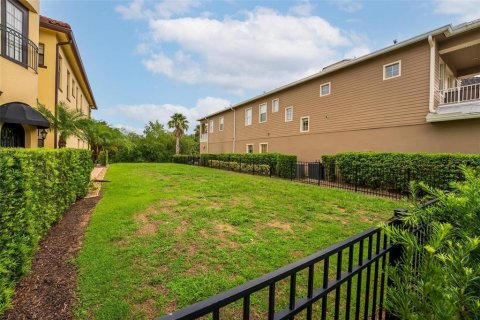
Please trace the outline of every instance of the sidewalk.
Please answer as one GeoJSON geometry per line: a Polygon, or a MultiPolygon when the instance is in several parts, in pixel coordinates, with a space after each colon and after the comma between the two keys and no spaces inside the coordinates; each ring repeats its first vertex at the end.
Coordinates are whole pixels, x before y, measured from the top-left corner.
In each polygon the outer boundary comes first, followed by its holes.
{"type": "Polygon", "coordinates": [[[95,166],[92,171],[90,176],[90,180],[92,181],[92,185],[90,190],[86,197],[84,198],[87,198],[98,197],[101,189],[101,183],[99,182],[93,182],[95,180],[100,180],[104,179],[105,176],[108,169],[108,166],[95,166]]]}

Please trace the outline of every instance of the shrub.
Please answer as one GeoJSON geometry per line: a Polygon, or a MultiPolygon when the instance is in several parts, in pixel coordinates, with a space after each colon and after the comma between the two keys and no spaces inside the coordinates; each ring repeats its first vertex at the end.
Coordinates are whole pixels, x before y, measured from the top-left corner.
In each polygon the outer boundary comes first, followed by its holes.
{"type": "Polygon", "coordinates": [[[235,171],[242,172],[254,173],[260,175],[269,175],[271,166],[264,164],[251,164],[247,162],[226,161],[212,160],[208,160],[208,166],[212,167],[217,168],[235,171]]]}
{"type": "Polygon", "coordinates": [[[394,191],[408,192],[410,180],[422,181],[428,184],[443,189],[448,189],[451,182],[463,179],[463,175],[460,168],[462,164],[474,167],[480,166],[480,155],[449,154],[407,153],[385,153],[363,152],[349,152],[334,155],[322,156],[322,163],[325,165],[326,179],[334,179],[337,175],[343,182],[352,183],[371,188],[383,188],[394,191]]]}
{"type": "Polygon", "coordinates": [[[48,150],[0,149],[0,294],[0,315],[9,304],[17,279],[28,270],[33,255],[39,241],[49,228],[76,199],[85,196],[88,191],[92,166],[91,152],[87,150],[71,149],[48,150]]]}
{"type": "MultiPolygon", "coordinates": [[[[208,166],[210,165],[212,160],[217,161],[240,163],[242,167],[242,171],[249,172],[253,172],[253,165],[255,168],[255,172],[263,173],[266,167],[270,168],[268,174],[270,174],[270,169],[272,175],[276,175],[280,177],[287,178],[295,177],[297,157],[290,155],[284,155],[276,153],[252,154],[243,154],[228,153],[224,154],[200,154],[200,161],[201,165],[208,166]],[[261,170],[257,171],[257,168],[262,168],[261,170]]],[[[239,168],[234,171],[240,171],[239,168]]],[[[234,165],[231,163],[230,167],[234,165]]]]}
{"type": "Polygon", "coordinates": [[[402,218],[403,226],[389,226],[387,230],[395,242],[402,246],[402,254],[397,263],[389,273],[392,284],[388,286],[387,309],[400,319],[480,319],[480,231],[480,172],[464,168],[465,183],[454,183],[456,192],[449,193],[420,184],[422,189],[438,201],[434,204],[424,207],[414,203],[413,209],[402,218]],[[410,230],[420,229],[422,233],[415,237],[410,230]]]}
{"type": "Polygon", "coordinates": [[[173,163],[188,164],[193,164],[192,162],[194,157],[196,157],[197,156],[187,155],[173,155],[172,157],[172,161],[173,163]]]}
{"type": "Polygon", "coordinates": [[[296,170],[297,156],[289,155],[285,155],[279,154],[278,156],[277,154],[276,169],[276,175],[283,178],[287,178],[290,179],[295,178],[296,174],[296,170]]]}

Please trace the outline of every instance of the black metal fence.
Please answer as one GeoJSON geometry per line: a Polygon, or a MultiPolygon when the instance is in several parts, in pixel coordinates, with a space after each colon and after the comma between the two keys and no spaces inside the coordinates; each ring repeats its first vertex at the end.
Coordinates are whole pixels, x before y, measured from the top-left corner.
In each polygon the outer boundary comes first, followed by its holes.
{"type": "MultiPolygon", "coordinates": [[[[245,320],[262,319],[274,320],[287,319],[392,319],[384,307],[388,282],[388,266],[394,264],[400,255],[399,245],[393,244],[383,228],[377,227],[368,230],[292,264],[288,265],[254,280],[158,319],[160,320],[187,319],[241,319],[245,320]]],[[[389,224],[398,224],[399,220],[395,218],[389,224]]]]}
{"type": "MultiPolygon", "coordinates": [[[[429,186],[446,190],[449,186],[449,182],[439,176],[438,171],[425,167],[416,167],[416,169],[360,166],[352,170],[348,174],[339,172],[338,167],[328,167],[318,162],[297,162],[291,163],[286,176],[291,180],[304,183],[336,188],[373,195],[397,199],[410,196],[410,181],[414,180],[427,182],[429,186]]],[[[174,159],[176,163],[190,164],[243,173],[273,177],[278,177],[275,163],[255,160],[254,158],[236,159],[235,161],[221,158],[217,159],[210,159],[202,161],[200,157],[191,156],[174,159]]],[[[463,179],[461,169],[448,174],[452,179],[457,181],[463,179]]]]}

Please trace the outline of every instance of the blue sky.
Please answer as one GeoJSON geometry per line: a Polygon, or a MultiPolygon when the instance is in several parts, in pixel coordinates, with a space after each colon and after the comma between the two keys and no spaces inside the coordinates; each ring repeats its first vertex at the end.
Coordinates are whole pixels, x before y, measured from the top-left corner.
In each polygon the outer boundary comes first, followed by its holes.
{"type": "Polygon", "coordinates": [[[41,14],[70,23],[74,31],[99,109],[93,113],[95,118],[105,120],[115,126],[141,132],[146,122],[157,120],[165,124],[173,112],[183,112],[194,126],[197,118],[316,72],[326,65],[345,58],[357,57],[391,44],[394,39],[401,41],[450,23],[456,24],[480,18],[480,1],[442,0],[418,1],[369,1],[345,0],[305,1],[175,0],[153,1],[145,0],[111,1],[72,0],[41,0],[41,14]]]}

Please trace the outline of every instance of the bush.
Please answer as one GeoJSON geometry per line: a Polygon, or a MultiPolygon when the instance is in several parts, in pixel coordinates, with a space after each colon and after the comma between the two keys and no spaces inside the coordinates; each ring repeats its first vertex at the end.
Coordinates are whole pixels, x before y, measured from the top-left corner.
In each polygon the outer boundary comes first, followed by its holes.
{"type": "MultiPolygon", "coordinates": [[[[251,172],[253,171],[253,165],[255,165],[255,172],[257,172],[257,168],[263,165],[268,167],[272,174],[280,177],[287,178],[295,177],[297,157],[290,155],[284,155],[276,153],[250,154],[243,154],[228,153],[224,154],[200,154],[200,163],[204,166],[209,166],[212,160],[227,162],[235,162],[241,164],[242,166],[242,171],[251,172]],[[249,170],[243,168],[250,168],[249,170]]],[[[262,171],[266,168],[262,166],[262,171]]],[[[235,171],[240,171],[239,169],[235,171]]]]}
{"type": "Polygon", "coordinates": [[[277,156],[276,167],[276,175],[283,178],[293,179],[296,175],[296,170],[297,156],[289,155],[284,155],[280,154],[277,156]]]}
{"type": "Polygon", "coordinates": [[[91,152],[87,150],[71,149],[48,150],[0,149],[0,294],[0,315],[9,304],[17,279],[28,270],[33,255],[39,241],[49,228],[76,199],[85,196],[88,191],[92,166],[91,152]]]}
{"type": "Polygon", "coordinates": [[[449,154],[407,153],[385,153],[363,152],[350,152],[324,156],[322,158],[322,162],[325,166],[326,178],[332,180],[338,177],[342,182],[351,183],[370,188],[383,188],[394,191],[408,192],[410,180],[422,181],[429,185],[435,186],[442,189],[448,189],[450,185],[453,181],[462,180],[463,176],[460,166],[465,165],[476,167],[480,166],[480,155],[449,154]]]}
{"type": "Polygon", "coordinates": [[[212,167],[217,168],[241,172],[254,173],[260,175],[270,175],[270,171],[271,167],[270,165],[262,164],[253,164],[246,162],[226,161],[212,160],[208,160],[208,166],[212,167]]]}
{"type": "Polygon", "coordinates": [[[403,225],[386,227],[393,241],[402,246],[402,255],[389,273],[391,283],[388,287],[387,296],[387,309],[400,319],[480,319],[480,239],[480,172],[470,169],[464,169],[465,183],[454,183],[456,191],[449,193],[420,184],[421,188],[430,196],[437,199],[435,203],[425,207],[414,202],[413,209],[402,218],[403,225]],[[409,230],[421,230],[416,236],[409,230]]]}

